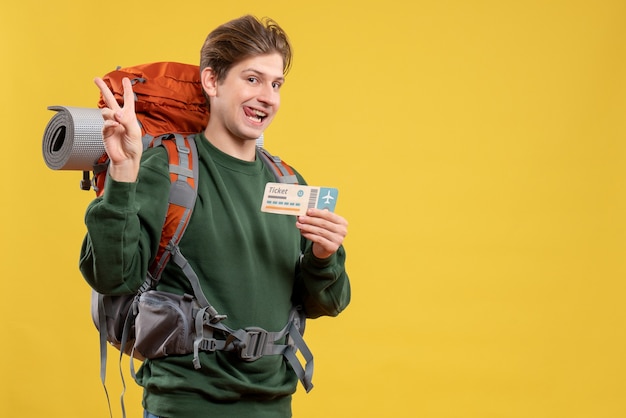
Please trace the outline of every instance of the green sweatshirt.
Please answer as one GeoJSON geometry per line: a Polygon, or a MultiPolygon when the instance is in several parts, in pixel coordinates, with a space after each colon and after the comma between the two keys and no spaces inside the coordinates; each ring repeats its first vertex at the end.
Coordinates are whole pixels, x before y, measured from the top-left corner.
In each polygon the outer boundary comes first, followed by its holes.
{"type": "MultiPolygon", "coordinates": [[[[327,260],[318,259],[312,254],[310,241],[306,243],[304,256],[299,264],[301,236],[295,225],[295,217],[260,212],[265,183],[275,181],[273,174],[258,157],[254,162],[241,161],[223,153],[209,143],[202,133],[196,136],[199,158],[199,181],[197,201],[189,224],[180,244],[181,251],[199,277],[206,297],[219,313],[229,316],[223,323],[234,329],[255,326],[278,332],[286,323],[293,303],[304,305],[307,317],[336,316],[346,307],[350,299],[350,284],[344,267],[345,255],[343,247],[327,260]]],[[[291,417],[290,396],[296,390],[297,376],[281,355],[267,356],[253,362],[242,362],[236,353],[218,351],[213,353],[200,352],[201,369],[193,369],[192,354],[145,361],[137,376],[138,383],[144,387],[144,407],[155,415],[171,418],[229,416],[241,418],[291,417]]],[[[167,156],[164,148],[158,147],[144,152],[138,179],[135,183],[121,183],[108,179],[103,197],[95,199],[88,207],[85,218],[88,231],[81,250],[80,269],[87,282],[97,291],[104,294],[134,293],[144,281],[148,267],[156,252],[167,206],[170,185],[167,156]]],[[[179,294],[192,293],[188,280],[174,263],[168,263],[157,289],[179,294]]]]}

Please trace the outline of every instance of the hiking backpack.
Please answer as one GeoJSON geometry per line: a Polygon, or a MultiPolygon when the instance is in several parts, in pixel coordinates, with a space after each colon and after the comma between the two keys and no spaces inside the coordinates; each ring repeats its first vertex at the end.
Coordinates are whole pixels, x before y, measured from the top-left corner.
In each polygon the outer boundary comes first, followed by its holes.
{"type": "MultiPolygon", "coordinates": [[[[139,359],[164,357],[169,354],[193,354],[193,366],[200,368],[199,351],[227,350],[237,352],[243,361],[253,361],[265,355],[284,355],[308,393],[312,389],[313,357],[302,337],[305,321],[303,311],[294,308],[285,327],[277,332],[269,332],[256,327],[237,330],[231,329],[221,322],[226,316],[218,313],[203,294],[198,277],[180,251],[179,244],[194,208],[198,184],[198,154],[193,134],[200,132],[205,128],[209,116],[199,77],[199,67],[191,65],[169,62],[161,62],[114,70],[103,77],[119,104],[123,105],[122,79],[127,76],[133,85],[137,118],[142,130],[144,148],[162,146],[167,150],[171,183],[168,208],[157,253],[149,269],[145,282],[136,293],[116,296],[99,294],[92,290],[92,317],[100,335],[101,379],[106,393],[106,372],[107,342],[120,350],[120,362],[124,353],[139,359]],[[156,286],[166,265],[171,260],[180,267],[191,284],[193,295],[176,295],[156,290],[156,286]],[[184,322],[183,326],[175,327],[168,333],[163,333],[163,321],[175,324],[184,322]],[[214,330],[228,337],[224,340],[212,338],[214,330]],[[163,306],[173,305],[177,307],[164,315],[163,306]],[[304,368],[296,354],[299,350],[305,362],[304,368]],[[182,311],[184,316],[171,316],[182,311]],[[187,328],[192,331],[186,333],[181,330],[187,328]]],[[[294,171],[277,157],[265,151],[261,137],[257,144],[257,155],[273,172],[278,183],[298,183],[294,171]]],[[[89,172],[84,173],[83,189],[94,188],[97,197],[104,193],[108,159],[105,152],[94,165],[93,179],[89,179],[89,172]]],[[[101,95],[98,107],[106,106],[101,95]]],[[[134,366],[131,358],[131,372],[134,378],[134,366]]],[[[122,410],[125,417],[124,403],[122,398],[122,410]]]]}

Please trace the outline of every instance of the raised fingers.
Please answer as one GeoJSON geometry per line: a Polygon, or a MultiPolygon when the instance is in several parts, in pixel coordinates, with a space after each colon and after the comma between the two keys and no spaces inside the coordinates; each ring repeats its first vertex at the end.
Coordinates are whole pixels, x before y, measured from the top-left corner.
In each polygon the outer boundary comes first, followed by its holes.
{"type": "Polygon", "coordinates": [[[96,77],[94,81],[98,88],[99,88],[105,103],[106,103],[107,107],[116,112],[120,110],[120,107],[117,102],[113,94],[110,90],[106,83],[100,78],[96,77]]]}
{"type": "Polygon", "coordinates": [[[130,113],[134,114],[135,110],[135,98],[133,90],[131,81],[125,77],[122,81],[123,86],[124,90],[124,109],[130,113]]]}

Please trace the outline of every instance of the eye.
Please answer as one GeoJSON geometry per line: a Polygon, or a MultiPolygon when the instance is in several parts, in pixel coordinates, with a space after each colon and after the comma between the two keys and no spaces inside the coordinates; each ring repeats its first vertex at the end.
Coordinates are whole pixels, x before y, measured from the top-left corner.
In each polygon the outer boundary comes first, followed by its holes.
{"type": "Polygon", "coordinates": [[[278,90],[281,88],[282,84],[283,83],[277,82],[273,82],[272,85],[273,89],[278,90]]]}
{"type": "Polygon", "coordinates": [[[251,84],[255,84],[259,82],[258,78],[253,76],[249,76],[247,79],[251,84]]]}

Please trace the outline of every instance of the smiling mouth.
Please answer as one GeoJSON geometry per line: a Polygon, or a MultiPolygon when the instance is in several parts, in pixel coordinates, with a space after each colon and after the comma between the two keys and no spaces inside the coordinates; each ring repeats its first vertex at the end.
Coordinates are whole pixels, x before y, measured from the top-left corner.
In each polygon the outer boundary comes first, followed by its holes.
{"type": "Polygon", "coordinates": [[[259,110],[246,107],[244,110],[246,117],[252,121],[257,123],[261,123],[268,115],[268,114],[264,112],[259,110]]]}

